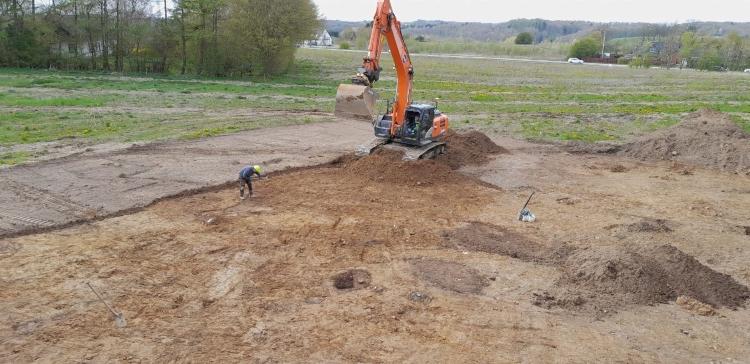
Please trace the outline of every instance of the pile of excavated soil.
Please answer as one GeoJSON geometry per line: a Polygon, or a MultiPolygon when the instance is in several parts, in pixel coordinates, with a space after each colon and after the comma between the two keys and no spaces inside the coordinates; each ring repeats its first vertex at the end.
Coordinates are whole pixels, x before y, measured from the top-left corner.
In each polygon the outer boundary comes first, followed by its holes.
{"type": "MultiPolygon", "coordinates": [[[[689,255],[670,245],[638,249],[631,247],[616,246],[575,249],[568,245],[546,246],[502,227],[476,222],[443,234],[444,245],[461,250],[476,251],[506,256],[529,262],[557,267],[562,274],[550,291],[535,294],[532,303],[547,308],[555,307],[600,313],[614,312],[620,308],[632,305],[652,305],[672,302],[680,296],[686,296],[714,307],[736,308],[744,305],[750,297],[750,289],[734,280],[731,276],[713,270],[689,255]]],[[[663,231],[666,222],[656,220],[658,224],[633,225],[646,231],[663,231]]]]}
{"type": "Polygon", "coordinates": [[[626,226],[628,232],[638,233],[642,232],[657,233],[669,233],[673,231],[671,226],[671,222],[663,219],[654,219],[644,218],[639,222],[630,224],[626,226]]]}
{"type": "Polygon", "coordinates": [[[386,149],[382,149],[369,156],[344,162],[340,171],[342,177],[351,179],[362,178],[372,181],[414,186],[427,186],[437,184],[454,182],[462,176],[455,172],[446,164],[434,160],[402,161],[403,153],[386,149]]]}
{"type": "Polygon", "coordinates": [[[646,135],[620,147],[618,154],[644,160],[669,160],[691,165],[695,165],[735,172],[750,172],[750,136],[745,132],[725,114],[716,111],[704,110],[691,114],[678,125],[646,135]]]}
{"type": "Polygon", "coordinates": [[[443,183],[454,183],[460,179],[468,178],[453,171],[463,166],[484,163],[489,160],[490,156],[508,151],[492,142],[486,135],[479,132],[473,131],[466,134],[451,132],[446,138],[448,145],[446,153],[434,160],[402,161],[403,156],[401,152],[384,148],[379,149],[369,156],[361,158],[357,158],[351,154],[342,156],[331,162],[332,166],[339,167],[343,178],[364,178],[371,181],[391,183],[414,186],[425,186],[443,183]]]}
{"type": "Polygon", "coordinates": [[[454,131],[449,131],[445,140],[447,144],[446,153],[440,156],[438,160],[447,164],[454,169],[458,169],[465,165],[479,165],[487,162],[490,156],[500,154],[508,154],[508,150],[494,143],[489,137],[482,133],[477,131],[472,131],[462,134],[457,133],[454,131]]]}
{"type": "Polygon", "coordinates": [[[670,245],[637,250],[625,247],[604,247],[580,250],[571,255],[563,264],[561,278],[556,282],[557,286],[564,289],[562,296],[567,298],[560,305],[569,307],[570,297],[577,294],[580,298],[575,306],[587,305],[593,306],[599,311],[612,311],[627,304],[650,305],[672,302],[680,296],[687,296],[715,307],[723,307],[736,308],[744,305],[750,294],[750,289],[734,280],[731,276],[715,271],[701,263],[693,257],[670,245]]]}

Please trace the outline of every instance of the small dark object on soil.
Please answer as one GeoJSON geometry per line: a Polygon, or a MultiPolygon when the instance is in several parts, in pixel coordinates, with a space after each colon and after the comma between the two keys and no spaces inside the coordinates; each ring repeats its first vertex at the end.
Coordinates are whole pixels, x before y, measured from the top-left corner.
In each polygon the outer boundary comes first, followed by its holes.
{"type": "Polygon", "coordinates": [[[618,164],[610,168],[610,171],[614,173],[622,173],[627,172],[627,168],[625,166],[621,165],[618,164]]]}
{"type": "Polygon", "coordinates": [[[627,230],[630,232],[641,232],[664,233],[669,233],[673,231],[670,225],[671,225],[669,221],[662,219],[643,219],[642,221],[628,225],[627,226],[627,230]]]}
{"type": "Polygon", "coordinates": [[[409,299],[412,301],[416,302],[427,303],[431,301],[431,297],[428,295],[422,292],[416,291],[414,291],[409,294],[409,299]]]}
{"type": "Polygon", "coordinates": [[[539,293],[533,293],[532,304],[539,307],[550,308],[555,305],[556,298],[548,292],[546,291],[539,293]]]}
{"type": "Polygon", "coordinates": [[[362,289],[368,287],[371,281],[371,277],[370,273],[364,270],[354,269],[356,270],[350,270],[337,274],[333,278],[334,287],[340,290],[362,289]]]}

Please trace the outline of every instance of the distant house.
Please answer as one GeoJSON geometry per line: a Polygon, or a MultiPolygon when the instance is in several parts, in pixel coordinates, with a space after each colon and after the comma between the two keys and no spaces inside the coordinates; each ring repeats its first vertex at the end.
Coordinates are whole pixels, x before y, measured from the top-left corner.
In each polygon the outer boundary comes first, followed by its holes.
{"type": "Polygon", "coordinates": [[[327,30],[323,30],[321,33],[317,34],[315,38],[304,42],[304,45],[310,47],[331,47],[334,45],[332,37],[327,30]]]}
{"type": "Polygon", "coordinates": [[[666,48],[665,43],[663,42],[652,42],[650,47],[649,48],[649,53],[654,54],[661,54],[666,48]]]}

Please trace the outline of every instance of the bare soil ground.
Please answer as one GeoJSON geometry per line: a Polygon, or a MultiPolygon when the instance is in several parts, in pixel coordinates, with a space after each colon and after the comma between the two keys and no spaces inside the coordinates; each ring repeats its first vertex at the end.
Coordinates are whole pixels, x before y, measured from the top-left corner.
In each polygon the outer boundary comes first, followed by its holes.
{"type": "Polygon", "coordinates": [[[323,166],[277,174],[257,184],[257,196],[241,203],[233,187],[162,201],[139,212],[52,232],[0,240],[0,311],[0,361],[106,361],[395,362],[744,362],[750,355],[750,314],[745,307],[750,283],[750,236],[746,234],[750,213],[750,177],[692,166],[687,174],[668,161],[640,161],[616,155],[568,153],[565,148],[492,137],[500,147],[489,155],[469,139],[460,152],[471,157],[461,162],[445,160],[405,163],[388,152],[358,160],[347,156],[323,166]],[[119,329],[108,311],[85,285],[89,281],[127,319],[127,326],[119,329]],[[517,221],[518,211],[533,190],[537,193],[530,206],[539,219],[530,224],[517,221]]]}
{"type": "Polygon", "coordinates": [[[16,167],[0,169],[0,184],[6,188],[0,189],[0,236],[21,233],[73,222],[112,215],[122,211],[145,206],[158,199],[185,191],[213,186],[235,180],[241,165],[253,163],[263,164],[268,171],[321,164],[353,149],[358,143],[371,137],[365,123],[340,120],[330,123],[263,129],[196,141],[155,143],[122,146],[110,144],[91,148],[70,146],[66,147],[64,157],[16,167]]]}

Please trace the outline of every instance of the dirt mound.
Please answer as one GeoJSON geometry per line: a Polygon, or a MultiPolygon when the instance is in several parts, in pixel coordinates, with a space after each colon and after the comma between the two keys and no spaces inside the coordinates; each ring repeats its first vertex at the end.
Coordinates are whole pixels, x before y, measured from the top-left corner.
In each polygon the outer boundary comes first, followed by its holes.
{"type": "Polygon", "coordinates": [[[551,249],[537,243],[518,233],[510,231],[502,227],[480,222],[473,222],[464,227],[444,233],[444,246],[466,251],[481,252],[511,257],[522,261],[540,263],[550,263],[565,258],[569,253],[569,249],[562,247],[558,249],[551,249]]]}
{"type": "Polygon", "coordinates": [[[453,169],[457,169],[465,165],[479,165],[487,162],[490,156],[500,154],[508,154],[508,150],[496,144],[486,135],[477,131],[472,131],[462,134],[457,133],[454,131],[449,131],[445,140],[447,143],[447,150],[445,154],[440,156],[438,160],[447,164],[453,169]]]}
{"type": "Polygon", "coordinates": [[[691,165],[701,166],[729,171],[750,172],[750,136],[746,133],[726,115],[717,111],[704,110],[690,115],[678,125],[644,136],[620,147],[618,154],[645,160],[670,160],[691,165]]]}
{"type": "Polygon", "coordinates": [[[576,251],[566,260],[562,268],[563,274],[555,285],[561,289],[561,300],[556,300],[558,306],[585,306],[604,312],[611,312],[620,307],[631,304],[648,305],[672,302],[680,296],[688,296],[714,307],[723,307],[736,308],[742,306],[750,296],[750,289],[734,280],[731,276],[717,272],[701,263],[691,256],[669,245],[638,250],[620,247],[606,247],[576,251]],[[568,299],[577,295],[581,297],[579,301],[568,299]]]}
{"type": "Polygon", "coordinates": [[[480,294],[483,288],[489,285],[488,279],[475,270],[459,263],[432,259],[419,259],[411,262],[414,269],[418,276],[425,281],[442,289],[464,294],[480,294]]]}
{"type": "Polygon", "coordinates": [[[476,131],[465,134],[450,132],[446,139],[448,146],[446,153],[435,160],[403,161],[403,152],[386,148],[380,148],[367,157],[358,158],[352,154],[347,154],[339,157],[328,164],[332,167],[339,168],[343,178],[364,178],[370,181],[393,183],[414,186],[425,186],[443,183],[455,183],[459,180],[468,178],[453,171],[468,164],[480,164],[486,162],[491,155],[507,151],[490,140],[486,135],[476,131]]]}
{"type": "Polygon", "coordinates": [[[343,167],[340,172],[344,178],[364,178],[370,181],[382,182],[416,186],[425,186],[449,182],[453,182],[462,177],[445,164],[434,160],[402,161],[403,156],[401,152],[386,149],[382,149],[369,156],[352,160],[342,159],[340,163],[343,167]]]}
{"type": "MultiPolygon", "coordinates": [[[[507,256],[524,261],[558,267],[561,273],[551,292],[534,293],[532,304],[548,308],[556,307],[601,313],[608,313],[629,305],[652,305],[672,302],[680,296],[687,296],[714,307],[741,307],[750,296],[750,289],[734,280],[731,276],[717,272],[701,263],[693,257],[669,245],[638,249],[630,247],[616,246],[576,249],[566,244],[550,247],[542,245],[522,235],[498,226],[473,221],[468,225],[443,234],[444,246],[466,251],[474,251],[507,256]]],[[[670,221],[645,219],[640,222],[623,226],[630,231],[647,232],[671,232],[670,221]]]]}
{"type": "Polygon", "coordinates": [[[672,224],[671,222],[663,219],[655,219],[645,218],[639,222],[626,225],[627,232],[641,232],[664,233],[668,233],[673,231],[672,224]]]}

